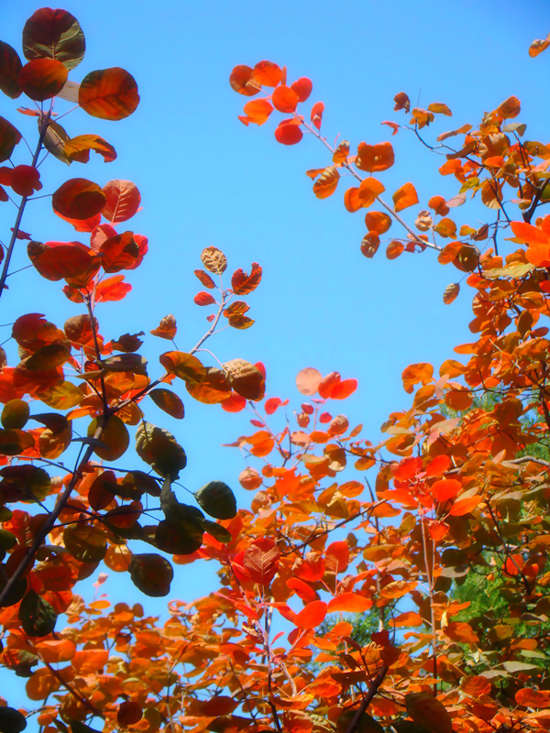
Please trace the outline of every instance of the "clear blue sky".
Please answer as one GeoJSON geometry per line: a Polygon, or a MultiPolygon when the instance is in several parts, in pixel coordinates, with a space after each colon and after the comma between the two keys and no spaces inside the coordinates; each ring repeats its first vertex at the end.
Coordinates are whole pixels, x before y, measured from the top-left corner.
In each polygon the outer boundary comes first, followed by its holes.
{"type": "MultiPolygon", "coordinates": [[[[269,59],[288,67],[290,80],[306,75],[315,83],[311,100],[326,102],[323,130],[328,137],[375,143],[391,138],[381,120],[404,120],[392,110],[394,93],[404,90],[419,107],[441,100],[453,109],[453,118],[442,117],[431,135],[477,120],[513,93],[522,100],[521,120],[528,123],[528,138],[544,140],[548,127],[548,55],[531,60],[526,53],[530,43],[550,31],[550,6],[546,0],[460,0],[395,0],[391,3],[361,0],[339,3],[280,0],[276,3],[100,0],[86,2],[71,0],[62,5],[79,19],[87,38],[86,58],[69,76],[76,82],[93,69],[122,65],[137,78],[142,102],[133,117],[117,123],[97,120],[78,110],[62,121],[71,135],[96,132],[114,145],[120,157],[113,163],[73,164],[70,169],[52,159],[41,172],[50,192],[68,177],[83,176],[103,184],[111,178],[132,179],[141,189],[143,210],[130,222],[137,232],[148,235],[150,250],[141,268],[127,274],[135,289],[122,303],[102,305],[98,313],[105,338],[154,328],[162,316],[174,312],[179,323],[178,345],[183,351],[193,345],[206,325],[204,311],[191,301],[199,286],[193,274],[202,248],[213,243],[225,251],[233,268],[259,261],[264,269],[263,283],[249,300],[256,323],[249,331],[226,331],[209,344],[222,362],[238,356],[268,365],[268,396],[290,397],[296,407],[301,400],[294,385],[295,374],[306,365],[359,378],[359,392],[342,407],[375,439],[387,412],[407,407],[409,397],[402,392],[400,376],[405,365],[419,360],[438,363],[452,356],[452,346],[469,340],[470,303],[467,291],[451,306],[442,305],[441,292],[461,273],[438,265],[431,251],[387,262],[382,247],[375,260],[366,260],[358,249],[364,230],[362,213],[350,214],[343,209],[342,190],[326,201],[316,200],[304,171],[330,162],[324,150],[311,138],[289,149],[274,142],[274,123],[246,128],[236,119],[246,99],[232,92],[227,79],[233,66],[269,59]]],[[[237,476],[243,465],[236,450],[219,447],[250,429],[245,417],[194,404],[181,389],[188,415],[181,423],[151,411],[152,418],[175,432],[188,452],[189,467],[181,478],[192,489],[211,479],[222,479],[238,489],[237,476]]],[[[402,131],[394,139],[397,165],[382,176],[388,191],[412,179],[424,204],[432,194],[452,195],[454,184],[434,173],[440,163],[402,131]]],[[[40,311],[59,325],[82,309],[66,300],[57,284],[44,282],[28,271],[11,280],[9,297],[2,299],[2,324],[25,312],[40,311]]],[[[46,198],[28,213],[22,226],[40,241],[78,239],[71,227],[50,213],[46,198]]],[[[27,0],[3,4],[1,38],[21,52],[20,33],[25,20],[41,5],[27,0]]],[[[174,595],[190,599],[209,590],[205,576],[185,566],[173,586],[174,595]]],[[[15,114],[16,105],[4,96],[0,113],[30,132],[33,121],[15,114]]],[[[151,337],[144,347],[152,376],[163,345],[151,337]]],[[[14,221],[10,206],[2,204],[0,220],[4,242],[14,221]]],[[[484,224],[484,210],[478,209],[468,224],[484,224]]],[[[237,491],[240,503],[249,501],[244,491],[237,491]]],[[[24,252],[17,262],[27,264],[24,252]]]]}

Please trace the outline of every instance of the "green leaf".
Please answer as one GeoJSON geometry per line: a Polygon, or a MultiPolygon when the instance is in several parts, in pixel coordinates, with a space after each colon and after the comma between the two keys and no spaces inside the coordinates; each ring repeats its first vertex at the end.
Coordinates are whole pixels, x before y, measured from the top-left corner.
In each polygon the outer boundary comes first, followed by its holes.
{"type": "Polygon", "coordinates": [[[211,481],[200,489],[195,495],[199,504],[209,515],[219,519],[228,519],[233,518],[236,514],[237,509],[235,496],[229,486],[223,482],[219,481],[211,481]]]}
{"type": "Polygon", "coordinates": [[[31,590],[24,597],[19,608],[19,618],[25,632],[30,636],[46,636],[54,630],[57,617],[56,613],[52,606],[45,600],[38,595],[35,591],[31,590]]]}
{"type": "Polygon", "coordinates": [[[130,563],[129,570],[131,578],[137,588],[147,595],[154,597],[166,596],[170,590],[170,585],[173,578],[173,571],[172,567],[168,561],[160,555],[151,553],[134,554],[130,563]]]}
{"type": "Polygon", "coordinates": [[[229,543],[232,539],[231,533],[224,527],[212,521],[207,519],[203,519],[202,522],[203,529],[209,534],[217,540],[225,544],[229,543]]]}
{"type": "Polygon", "coordinates": [[[2,426],[7,429],[19,429],[23,428],[27,421],[30,413],[29,406],[26,401],[18,399],[12,399],[7,402],[2,410],[1,417],[2,426]]]}
{"type": "Polygon", "coordinates": [[[177,478],[181,469],[185,468],[187,461],[185,452],[171,433],[143,420],[136,432],[136,450],[139,456],[155,470],[161,476],[168,477],[173,480],[177,478]]]}

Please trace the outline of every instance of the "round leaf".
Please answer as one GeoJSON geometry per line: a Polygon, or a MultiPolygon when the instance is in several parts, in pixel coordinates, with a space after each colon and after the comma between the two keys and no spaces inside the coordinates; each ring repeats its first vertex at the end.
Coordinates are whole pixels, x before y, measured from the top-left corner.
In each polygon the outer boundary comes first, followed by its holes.
{"type": "Polygon", "coordinates": [[[211,481],[200,489],[195,495],[198,502],[202,509],[212,516],[218,519],[229,519],[235,517],[237,509],[235,497],[230,487],[222,481],[211,481]]]}
{"type": "Polygon", "coordinates": [[[162,476],[168,477],[173,479],[177,478],[181,469],[185,468],[187,461],[185,452],[171,433],[150,423],[143,421],[136,432],[136,451],[140,457],[162,476]]]}
{"type": "Polygon", "coordinates": [[[12,98],[17,98],[21,93],[21,89],[18,80],[18,76],[22,66],[19,56],[15,50],[7,43],[0,41],[0,89],[7,95],[12,98]]]}
{"type": "Polygon", "coordinates": [[[48,99],[56,95],[63,87],[67,79],[67,68],[59,61],[49,58],[37,58],[27,63],[21,70],[18,77],[18,81],[22,90],[29,97],[34,100],[41,101],[48,99]]]}
{"type": "Polygon", "coordinates": [[[123,69],[118,67],[114,67],[103,70],[92,71],[82,81],[79,91],[79,105],[92,116],[110,120],[120,120],[132,114],[138,106],[139,100],[137,85],[133,77],[123,69]]]}
{"type": "Polygon", "coordinates": [[[105,555],[107,547],[107,541],[105,533],[98,527],[85,524],[73,524],[66,527],[63,533],[63,540],[67,549],[73,557],[83,562],[96,562],[102,560],[105,555]]]}
{"type": "Polygon", "coordinates": [[[56,613],[52,606],[45,600],[38,595],[35,591],[31,590],[24,597],[19,608],[19,617],[22,626],[27,635],[32,636],[46,636],[54,630],[57,617],[56,613]]]}
{"type": "Polygon", "coordinates": [[[55,213],[70,219],[84,220],[94,216],[101,212],[106,200],[105,194],[97,184],[89,180],[81,178],[74,178],[67,181],[60,186],[54,193],[52,199],[52,206],[55,213]]]}
{"type": "Polygon", "coordinates": [[[23,51],[26,59],[52,58],[63,63],[67,69],[71,69],[78,65],[84,56],[85,48],[85,38],[79,23],[74,16],[64,10],[45,7],[38,10],[27,20],[23,30],[23,51]]]}
{"type": "Polygon", "coordinates": [[[157,406],[175,418],[182,419],[184,416],[184,405],[180,398],[173,391],[163,388],[158,388],[151,391],[149,395],[153,400],[157,406]]]}
{"type": "Polygon", "coordinates": [[[160,555],[151,553],[133,555],[130,565],[129,570],[131,578],[137,588],[147,595],[154,597],[166,596],[170,591],[170,586],[173,576],[173,570],[169,562],[160,555]]]}
{"type": "Polygon", "coordinates": [[[23,428],[28,419],[30,411],[28,403],[23,400],[17,399],[13,399],[6,403],[2,411],[1,420],[3,427],[7,429],[19,429],[23,428]]]}
{"type": "MultiPolygon", "coordinates": [[[[121,457],[125,452],[129,443],[129,437],[127,429],[121,419],[114,415],[111,415],[104,426],[98,444],[95,445],[94,450],[99,457],[107,461],[114,461],[121,457]]],[[[88,428],[88,436],[92,438],[98,427],[98,422],[95,418],[90,424],[88,428]]]]}

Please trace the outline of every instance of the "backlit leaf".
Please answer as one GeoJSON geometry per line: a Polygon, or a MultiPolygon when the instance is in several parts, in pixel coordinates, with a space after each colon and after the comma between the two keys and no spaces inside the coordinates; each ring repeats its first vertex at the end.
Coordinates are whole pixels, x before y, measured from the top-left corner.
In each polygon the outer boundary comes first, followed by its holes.
{"type": "Polygon", "coordinates": [[[66,547],[72,556],[79,560],[84,562],[99,561],[103,559],[105,555],[107,547],[107,537],[104,531],[99,527],[91,525],[78,523],[67,526],[64,530],[63,535],[63,540],[66,547]]]}
{"type": "Polygon", "coordinates": [[[324,170],[314,183],[313,187],[313,191],[317,198],[322,199],[329,197],[336,190],[340,175],[336,167],[337,166],[330,166],[324,170]]]}
{"type": "Polygon", "coordinates": [[[23,92],[33,100],[42,101],[50,98],[56,95],[63,87],[67,79],[68,72],[66,66],[61,62],[57,60],[49,58],[37,58],[24,65],[19,73],[18,80],[20,86],[23,92]]]}
{"type": "Polygon", "coordinates": [[[412,183],[406,183],[398,189],[395,192],[392,197],[394,202],[395,210],[399,212],[404,209],[418,203],[418,198],[416,190],[412,183]]]}
{"type": "Polygon", "coordinates": [[[108,182],[103,188],[103,192],[105,196],[105,202],[101,212],[104,217],[113,223],[118,223],[127,220],[135,215],[139,208],[141,201],[141,195],[136,185],[131,181],[116,179],[108,182]]]}
{"type": "Polygon", "coordinates": [[[105,162],[111,162],[117,158],[115,148],[98,135],[89,134],[87,135],[81,135],[67,140],[64,145],[64,152],[68,160],[86,163],[89,159],[89,151],[92,150],[102,155],[105,162]]]}
{"type": "Polygon", "coordinates": [[[251,266],[250,274],[246,274],[242,269],[238,269],[233,273],[231,282],[234,294],[245,295],[251,293],[260,283],[262,275],[262,269],[260,265],[254,262],[251,266]]]}
{"type": "Polygon", "coordinates": [[[92,116],[110,120],[120,120],[132,114],[139,104],[139,96],[136,82],[128,72],[118,67],[114,67],[103,70],[92,71],[86,75],[80,85],[78,102],[81,107],[92,116]]]}
{"type": "Polygon", "coordinates": [[[455,300],[458,295],[460,291],[460,287],[459,283],[450,283],[445,289],[443,296],[443,302],[446,304],[450,304],[455,300]]]}
{"type": "Polygon", "coordinates": [[[200,382],[206,377],[207,373],[206,369],[197,357],[187,353],[178,351],[172,351],[163,353],[159,358],[160,363],[164,366],[168,373],[174,374],[187,382],[200,382]]]}
{"type": "Polygon", "coordinates": [[[237,92],[246,96],[253,96],[261,90],[261,84],[253,78],[253,70],[251,67],[244,65],[237,65],[232,71],[229,80],[231,87],[237,92]]]}
{"type": "Polygon", "coordinates": [[[106,200],[106,196],[100,187],[95,183],[89,180],[81,178],[74,178],[67,181],[60,186],[54,193],[52,199],[52,204],[54,212],[70,219],[80,219],[85,220],[101,212],[106,200]]]}
{"type": "Polygon", "coordinates": [[[273,111],[273,107],[266,99],[261,99],[257,100],[253,100],[244,105],[243,110],[247,118],[239,118],[247,124],[250,122],[260,125],[265,123],[273,111]]]}
{"type": "Polygon", "coordinates": [[[76,18],[67,11],[59,9],[54,10],[46,7],[36,11],[26,22],[23,31],[23,51],[27,59],[50,58],[60,61],[70,70],[78,65],[84,56],[85,48],[85,41],[83,32],[76,18]]]}
{"type": "Polygon", "coordinates": [[[296,91],[290,87],[283,85],[279,85],[275,89],[272,95],[272,104],[277,110],[283,113],[291,113],[295,111],[296,107],[300,100],[296,91]]]}
{"type": "Polygon", "coordinates": [[[324,601],[316,600],[318,601],[313,601],[306,605],[302,611],[296,615],[294,622],[297,627],[304,629],[313,629],[323,622],[327,612],[327,605],[324,601]]]}
{"type": "Polygon", "coordinates": [[[328,604],[327,610],[329,613],[337,611],[347,613],[361,613],[372,607],[373,601],[358,593],[350,592],[345,592],[332,598],[328,604]]]}
{"type": "Polygon", "coordinates": [[[192,397],[198,401],[207,404],[217,404],[229,399],[232,395],[232,389],[229,379],[224,370],[211,367],[207,367],[204,376],[200,381],[186,380],[186,386],[187,390],[192,397]]]}
{"type": "Polygon", "coordinates": [[[252,581],[267,587],[277,572],[280,554],[276,544],[272,538],[265,537],[256,539],[245,549],[242,559],[242,564],[246,569],[252,581]]]}
{"type": "Polygon", "coordinates": [[[275,130],[274,134],[277,141],[285,145],[293,145],[298,143],[302,139],[303,135],[299,120],[295,118],[292,118],[281,121],[275,130]]]}
{"type": "Polygon", "coordinates": [[[227,269],[227,260],[225,254],[219,249],[213,246],[204,248],[201,254],[201,260],[205,268],[211,273],[221,275],[227,269]]]}
{"type": "MultiPolygon", "coordinates": [[[[98,443],[94,445],[94,452],[101,458],[107,461],[113,461],[118,459],[125,453],[129,443],[129,435],[126,427],[120,418],[115,415],[110,415],[104,425],[98,443]]],[[[94,418],[91,422],[88,428],[88,436],[92,437],[98,428],[98,420],[94,418]]]]}
{"type": "Polygon", "coordinates": [[[383,171],[391,167],[394,163],[394,153],[393,148],[390,142],[385,142],[375,145],[371,145],[361,142],[358,147],[357,155],[355,165],[360,169],[369,172],[383,171]]]}
{"type": "Polygon", "coordinates": [[[163,388],[156,388],[148,393],[157,406],[175,418],[182,419],[184,416],[184,405],[180,398],[173,391],[163,388]]]}
{"type": "Polygon", "coordinates": [[[173,340],[176,334],[177,330],[176,319],[171,313],[170,315],[163,317],[160,322],[158,327],[150,331],[151,334],[169,340],[173,340]]]}

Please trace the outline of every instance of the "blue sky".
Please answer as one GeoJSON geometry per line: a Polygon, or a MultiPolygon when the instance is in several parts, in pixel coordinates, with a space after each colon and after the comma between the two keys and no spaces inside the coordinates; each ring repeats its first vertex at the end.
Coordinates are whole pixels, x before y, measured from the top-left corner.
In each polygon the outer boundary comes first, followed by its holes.
{"type": "MultiPolygon", "coordinates": [[[[522,100],[521,120],[528,123],[527,138],[544,140],[548,122],[548,57],[528,58],[529,43],[550,30],[550,6],[546,0],[487,0],[353,1],[334,4],[313,1],[254,3],[98,0],[66,2],[63,6],[78,18],[88,39],[85,59],[69,76],[76,82],[91,70],[120,65],[135,75],[142,101],[135,115],[118,123],[97,120],[78,110],[62,120],[70,135],[96,132],[114,145],[120,157],[113,163],[72,164],[70,170],[54,159],[46,161],[41,173],[48,193],[69,177],[84,176],[103,184],[111,178],[132,179],[141,190],[143,210],[130,222],[135,231],[149,236],[149,252],[141,268],[127,275],[134,288],[124,302],[100,306],[98,314],[105,338],[154,328],[164,314],[175,313],[179,324],[178,347],[189,349],[206,327],[206,310],[193,306],[192,297],[200,287],[193,274],[203,247],[212,244],[224,250],[233,269],[258,261],[265,270],[261,286],[249,299],[255,324],[249,331],[226,330],[208,344],[222,362],[237,356],[267,364],[269,396],[289,397],[295,407],[302,400],[293,383],[298,370],[313,365],[324,373],[334,370],[360,381],[356,395],[341,406],[375,440],[387,413],[409,405],[399,379],[405,365],[418,361],[438,363],[452,356],[452,346],[469,340],[470,300],[466,291],[450,306],[443,306],[441,292],[461,273],[438,265],[431,251],[387,261],[382,247],[374,260],[366,260],[358,250],[364,231],[363,214],[348,214],[341,199],[345,186],[327,201],[316,200],[304,171],[329,164],[328,154],[310,137],[290,148],[275,143],[273,122],[245,128],[237,118],[246,99],[230,90],[228,79],[232,66],[268,59],[287,66],[290,80],[309,75],[314,84],[311,101],[325,101],[323,132],[331,141],[338,135],[352,143],[392,140],[396,153],[396,167],[380,175],[389,193],[407,180],[414,181],[422,204],[433,194],[454,195],[454,183],[437,175],[438,160],[403,131],[391,139],[382,120],[405,120],[392,109],[394,93],[404,90],[420,108],[438,100],[449,104],[454,117],[441,117],[428,136],[472,122],[514,93],[522,100]]],[[[236,450],[221,447],[249,429],[246,418],[192,403],[180,389],[188,416],[180,423],[151,409],[150,418],[174,432],[187,451],[190,465],[181,479],[194,490],[210,479],[223,479],[237,489],[237,475],[244,465],[236,450]]],[[[11,279],[8,297],[2,299],[2,324],[23,313],[39,311],[58,324],[82,311],[60,294],[60,287],[26,271],[11,279]]],[[[41,241],[79,239],[70,226],[51,214],[47,198],[32,204],[22,226],[41,241]]],[[[41,5],[27,0],[3,6],[1,38],[21,52],[20,33],[25,20],[41,5]]],[[[172,588],[187,600],[208,591],[211,577],[184,566],[172,588]]],[[[15,114],[15,104],[4,96],[0,113],[33,136],[33,120],[15,114]]],[[[476,207],[457,211],[457,220],[476,226],[483,224],[488,213],[476,207]]],[[[156,375],[156,357],[165,347],[150,336],[142,350],[156,375]]],[[[13,210],[2,203],[0,221],[4,242],[13,223],[13,210]]],[[[404,212],[410,222],[421,206],[404,212]]],[[[240,503],[249,502],[245,492],[237,491],[240,503]]],[[[23,249],[16,262],[27,263],[23,249]]]]}

